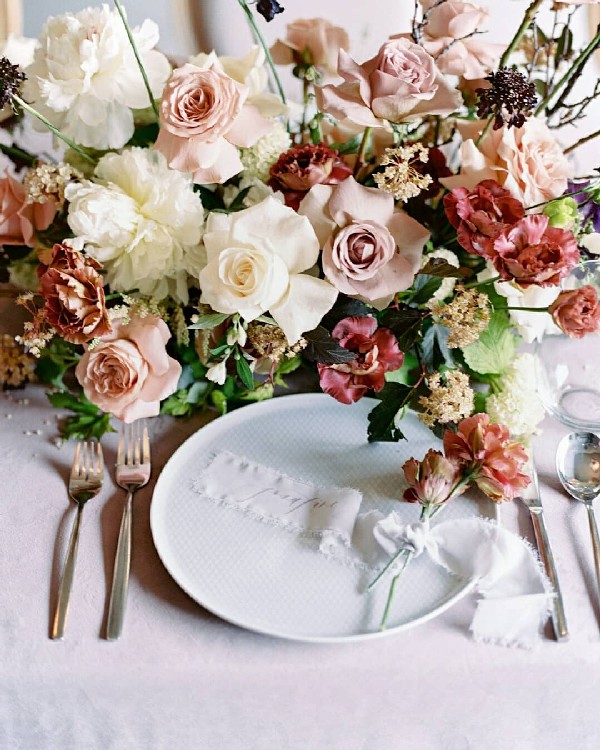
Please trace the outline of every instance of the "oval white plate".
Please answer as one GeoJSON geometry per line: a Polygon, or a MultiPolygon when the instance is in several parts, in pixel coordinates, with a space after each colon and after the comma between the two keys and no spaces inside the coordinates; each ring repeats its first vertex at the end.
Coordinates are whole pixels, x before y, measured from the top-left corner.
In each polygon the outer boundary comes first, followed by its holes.
{"type": "MultiPolygon", "coordinates": [[[[370,594],[363,593],[368,574],[335,562],[300,542],[294,534],[250,518],[235,510],[216,505],[192,490],[192,483],[207,455],[223,448],[305,481],[321,485],[352,486],[363,493],[362,511],[377,508],[385,512],[395,509],[408,521],[418,520],[419,506],[398,502],[405,486],[401,466],[411,456],[421,459],[429,447],[439,447],[440,443],[412,412],[400,423],[408,439],[396,443],[367,444],[367,414],[379,402],[366,398],[349,407],[324,394],[302,394],[281,397],[247,406],[207,424],[185,442],[170,458],[157,481],[151,508],[151,525],[155,546],[170,575],[198,603],[220,617],[243,628],[287,639],[318,642],[343,642],[384,636],[415,626],[441,613],[466,593],[473,584],[446,574],[424,555],[412,562],[399,580],[386,632],[378,629],[389,587],[385,581],[370,594]]],[[[441,519],[481,516],[495,519],[496,509],[492,502],[467,495],[453,500],[442,512],[441,519]]]]}

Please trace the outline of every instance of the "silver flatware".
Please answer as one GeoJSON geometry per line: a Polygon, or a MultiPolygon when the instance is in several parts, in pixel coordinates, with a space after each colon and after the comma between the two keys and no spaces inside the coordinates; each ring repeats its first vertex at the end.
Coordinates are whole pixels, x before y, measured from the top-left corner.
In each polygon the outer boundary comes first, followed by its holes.
{"type": "Polygon", "coordinates": [[[116,480],[118,485],[128,492],[123,512],[117,547],[109,607],[106,636],[110,640],[118,639],[122,634],[128,590],[132,549],[132,514],[134,493],[148,483],[151,473],[150,446],[147,427],[142,419],[130,424],[123,424],[119,442],[116,469],[116,480]]]}
{"type": "Polygon", "coordinates": [[[103,478],[103,457],[101,445],[96,441],[84,442],[77,442],[68,488],[69,495],[77,505],[77,512],[73,526],[61,579],[51,631],[51,639],[63,639],[66,624],[77,556],[80,529],[83,510],[87,502],[98,494],[102,486],[103,478]]]}
{"type": "Polygon", "coordinates": [[[574,432],[565,436],[560,442],[557,450],[556,465],[559,478],[566,491],[574,498],[584,503],[586,507],[593,550],[598,587],[598,593],[600,597],[600,538],[593,505],[594,500],[600,495],[600,439],[596,434],[589,432],[574,432]]]}
{"type": "Polygon", "coordinates": [[[568,640],[569,636],[563,600],[559,584],[558,577],[544,518],[537,472],[532,454],[529,464],[528,469],[532,481],[530,486],[522,496],[522,500],[529,510],[539,554],[555,594],[551,615],[554,632],[557,641],[568,640]]]}

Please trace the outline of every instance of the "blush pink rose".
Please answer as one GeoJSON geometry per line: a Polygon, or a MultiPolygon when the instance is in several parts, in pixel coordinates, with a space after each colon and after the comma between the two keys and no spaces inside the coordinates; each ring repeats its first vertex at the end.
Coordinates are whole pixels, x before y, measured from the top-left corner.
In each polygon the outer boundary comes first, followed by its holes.
{"type": "Polygon", "coordinates": [[[566,191],[568,178],[572,176],[572,167],[549,129],[540,119],[532,117],[520,128],[510,128],[491,129],[477,145],[476,141],[483,126],[482,122],[470,123],[458,127],[463,138],[459,157],[461,172],[456,176],[443,178],[441,182],[448,189],[462,187],[472,190],[480,181],[491,179],[496,181],[527,207],[539,204],[562,195],[566,191]]]}
{"type": "Polygon", "coordinates": [[[549,307],[549,311],[558,327],[568,336],[572,338],[581,338],[587,334],[599,332],[600,328],[600,306],[596,289],[589,284],[577,289],[561,291],[557,298],[549,307]]]}
{"type": "Polygon", "coordinates": [[[299,65],[312,65],[330,74],[335,74],[337,65],[339,49],[349,50],[350,44],[348,34],[343,28],[336,26],[326,19],[318,18],[311,19],[299,19],[287,25],[285,38],[277,40],[271,49],[271,53],[275,63],[282,65],[292,64],[299,65]]]}
{"type": "Polygon", "coordinates": [[[524,206],[512,196],[510,192],[500,186],[493,180],[484,180],[476,185],[472,191],[462,188],[456,188],[444,196],[443,201],[446,215],[457,232],[458,243],[467,251],[490,259],[494,256],[493,241],[524,216],[524,206]]]}
{"type": "Polygon", "coordinates": [[[430,235],[424,227],[402,211],[395,211],[394,197],[375,188],[367,188],[357,183],[351,176],[337,186],[315,185],[300,204],[299,213],[309,218],[321,244],[323,270],[326,277],[339,291],[367,302],[379,309],[386,307],[397,293],[410,287],[421,264],[423,248],[430,235]]]}
{"type": "Polygon", "coordinates": [[[371,389],[378,393],[385,386],[385,372],[399,369],[402,365],[405,355],[399,350],[397,340],[391,331],[385,328],[378,328],[377,320],[369,316],[349,317],[342,320],[333,328],[332,335],[342,347],[356,353],[356,360],[347,363],[328,365],[318,364],[321,389],[342,403],[348,404],[358,401],[371,389]]]}
{"type": "Polygon", "coordinates": [[[385,42],[375,57],[359,65],[342,49],[339,54],[338,72],[345,82],[338,85],[330,84],[316,89],[317,104],[320,110],[341,120],[348,118],[359,125],[378,128],[385,127],[387,122],[398,123],[427,114],[447,115],[459,108],[462,100],[457,90],[451,86],[438,69],[432,56],[420,46],[403,38],[385,42]]]}
{"type": "Polygon", "coordinates": [[[176,389],[182,366],[167,354],[165,345],[171,335],[164,321],[154,315],[142,318],[133,318],[129,323],[113,322],[113,332],[107,335],[92,349],[86,350],[76,368],[76,376],[87,398],[105,412],[110,413],[125,422],[130,423],[140,418],[158,415],[161,401],[173,393],[176,389]]]}
{"type": "Polygon", "coordinates": [[[474,3],[449,0],[441,4],[435,4],[435,0],[420,0],[424,11],[429,11],[421,42],[423,47],[435,58],[439,69],[446,74],[459,76],[471,80],[483,78],[493,69],[506,45],[483,42],[476,34],[489,19],[489,10],[474,3]]]}
{"type": "Polygon", "coordinates": [[[55,216],[56,210],[55,204],[50,201],[44,204],[27,202],[27,194],[23,185],[12,177],[8,176],[0,179],[0,245],[33,245],[34,230],[44,230],[49,226],[55,216]]]}
{"type": "Polygon", "coordinates": [[[488,414],[479,413],[461,421],[458,425],[456,433],[450,430],[446,431],[443,438],[444,451],[447,459],[455,463],[466,473],[471,474],[473,480],[482,491],[495,502],[515,499],[530,482],[529,477],[522,471],[528,459],[527,453],[520,443],[512,441],[508,429],[503,425],[491,423],[488,414]]]}
{"type": "Polygon", "coordinates": [[[533,284],[540,286],[556,286],[579,261],[580,255],[576,239],[570,231],[548,226],[548,216],[538,214],[525,217],[494,241],[492,262],[503,280],[512,280],[524,288],[533,284]]]}
{"type": "Polygon", "coordinates": [[[237,147],[249,147],[272,129],[272,122],[262,117],[255,106],[246,102],[249,92],[249,88],[224,73],[215,55],[210,54],[201,66],[187,64],[175,70],[164,89],[160,110],[160,129],[155,148],[164,154],[170,167],[179,171],[192,173],[194,181],[199,184],[222,183],[243,170],[237,147]]]}

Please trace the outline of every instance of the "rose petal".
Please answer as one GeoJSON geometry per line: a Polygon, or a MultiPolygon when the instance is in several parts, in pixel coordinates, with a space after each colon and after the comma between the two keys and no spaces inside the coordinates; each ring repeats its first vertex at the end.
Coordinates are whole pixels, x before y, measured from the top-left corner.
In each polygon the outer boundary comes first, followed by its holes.
{"type": "Polygon", "coordinates": [[[298,210],[298,214],[307,216],[317,236],[320,246],[323,247],[335,229],[336,225],[331,216],[327,207],[334,188],[329,185],[318,184],[312,187],[301,202],[298,210]]]}
{"type": "Polygon", "coordinates": [[[246,148],[252,146],[262,137],[268,134],[273,128],[273,122],[262,116],[256,106],[247,103],[243,107],[239,116],[235,119],[230,128],[224,136],[231,143],[237,146],[246,148]]]}
{"type": "Polygon", "coordinates": [[[337,186],[333,192],[328,206],[330,214],[338,226],[343,227],[355,220],[369,219],[385,226],[391,218],[394,210],[394,201],[392,196],[376,188],[368,188],[358,184],[353,177],[349,177],[337,186]]]}
{"type": "Polygon", "coordinates": [[[269,311],[277,323],[283,330],[290,345],[296,343],[304,332],[312,330],[318,326],[324,316],[332,307],[338,295],[337,290],[328,282],[303,274],[297,274],[290,277],[288,291],[277,305],[270,307],[269,311]]]}

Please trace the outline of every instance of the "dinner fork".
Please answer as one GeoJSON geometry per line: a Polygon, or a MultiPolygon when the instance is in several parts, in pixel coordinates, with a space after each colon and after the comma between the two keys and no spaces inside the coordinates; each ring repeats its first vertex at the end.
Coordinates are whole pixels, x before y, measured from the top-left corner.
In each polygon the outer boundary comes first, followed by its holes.
{"type": "Polygon", "coordinates": [[[51,632],[51,639],[61,639],[64,635],[77,554],[82,514],[85,503],[99,493],[103,480],[103,455],[100,443],[93,441],[77,442],[68,488],[69,495],[77,503],[77,512],[71,534],[66,558],[62,574],[51,632]]]}
{"type": "Polygon", "coordinates": [[[106,637],[110,640],[118,639],[122,632],[128,589],[132,544],[132,508],[134,492],[147,484],[151,474],[150,446],[147,427],[143,420],[128,424],[123,424],[118,447],[116,470],[116,481],[119,486],[127,491],[127,497],[123,513],[118,540],[108,614],[106,637]]]}

